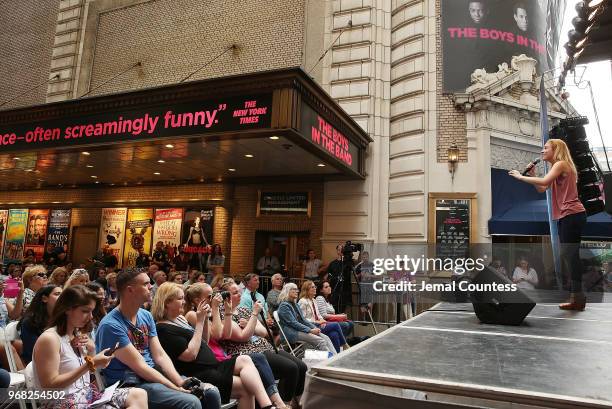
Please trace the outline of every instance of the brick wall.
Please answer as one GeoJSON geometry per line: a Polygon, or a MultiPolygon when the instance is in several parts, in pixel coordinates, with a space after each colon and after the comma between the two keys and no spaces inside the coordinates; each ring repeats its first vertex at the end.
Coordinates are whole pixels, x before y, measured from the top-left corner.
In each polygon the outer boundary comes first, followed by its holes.
{"type": "Polygon", "coordinates": [[[47,88],[44,83],[49,77],[52,48],[54,41],[59,0],[38,0],[34,1],[12,0],[0,1],[0,48],[2,55],[0,59],[0,104],[39,84],[41,85],[0,108],[4,109],[45,103],[47,88]]]}
{"type": "Polygon", "coordinates": [[[465,114],[455,109],[454,105],[451,99],[451,95],[443,93],[443,59],[442,54],[441,23],[440,0],[436,0],[436,61],[437,100],[438,122],[437,149],[437,162],[447,162],[447,150],[450,146],[452,142],[456,143],[460,150],[459,158],[460,162],[467,162],[467,124],[465,114]]]}
{"type": "Polygon", "coordinates": [[[256,217],[258,190],[263,186],[257,185],[246,185],[236,186],[234,198],[236,203],[231,242],[232,246],[232,256],[230,271],[236,273],[252,272],[255,262],[255,234],[256,230],[280,232],[299,232],[310,231],[310,247],[314,249],[317,255],[321,255],[322,218],[323,212],[323,184],[314,184],[302,183],[298,185],[284,184],[265,184],[265,190],[278,191],[288,190],[293,191],[303,191],[310,190],[312,203],[310,219],[306,216],[290,216],[264,215],[256,217]]]}
{"type": "Polygon", "coordinates": [[[96,87],[140,60],[143,64],[142,69],[131,70],[91,93],[91,95],[176,83],[191,73],[206,65],[191,80],[281,68],[301,65],[304,39],[304,0],[272,0],[265,2],[229,0],[213,3],[196,0],[154,0],[103,12],[99,16],[91,78],[91,89],[96,87]],[[228,52],[214,61],[215,57],[232,44],[236,44],[241,48],[237,53],[228,52]]]}

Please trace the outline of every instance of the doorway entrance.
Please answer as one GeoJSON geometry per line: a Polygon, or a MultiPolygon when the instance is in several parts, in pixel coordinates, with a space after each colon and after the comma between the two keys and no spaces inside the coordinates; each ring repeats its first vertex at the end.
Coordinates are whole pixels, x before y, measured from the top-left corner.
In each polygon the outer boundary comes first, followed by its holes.
{"type": "Polygon", "coordinates": [[[73,261],[73,266],[78,267],[81,263],[86,265],[89,263],[87,259],[95,255],[98,250],[97,246],[98,240],[98,227],[78,226],[72,228],[72,242],[70,259],[73,261]]]}
{"type": "Polygon", "coordinates": [[[255,264],[253,270],[258,273],[257,266],[258,261],[264,256],[266,248],[270,248],[270,255],[278,259],[280,266],[280,272],[286,277],[292,278],[299,277],[302,262],[306,257],[306,252],[310,245],[310,232],[286,232],[256,231],[254,260],[255,264]]]}

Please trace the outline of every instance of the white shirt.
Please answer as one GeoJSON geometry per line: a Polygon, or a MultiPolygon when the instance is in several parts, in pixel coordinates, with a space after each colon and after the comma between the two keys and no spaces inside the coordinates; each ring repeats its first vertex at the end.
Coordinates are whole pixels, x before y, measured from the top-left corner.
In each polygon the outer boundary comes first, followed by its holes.
{"type": "Polygon", "coordinates": [[[516,267],[513,273],[513,281],[516,280],[523,279],[523,281],[518,282],[517,285],[520,288],[530,290],[534,290],[536,285],[538,284],[538,279],[537,274],[533,268],[529,268],[529,270],[526,274],[523,269],[519,267],[516,267]]]}

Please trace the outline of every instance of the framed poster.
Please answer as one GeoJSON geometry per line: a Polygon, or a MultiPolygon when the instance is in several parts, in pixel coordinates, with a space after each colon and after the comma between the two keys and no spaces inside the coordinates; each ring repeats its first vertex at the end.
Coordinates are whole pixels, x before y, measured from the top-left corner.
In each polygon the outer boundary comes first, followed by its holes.
{"type": "Polygon", "coordinates": [[[153,221],[153,209],[128,209],[125,231],[126,232],[123,259],[123,268],[132,268],[136,266],[136,259],[138,258],[140,249],[150,256],[151,248],[153,221]]]}
{"type": "Polygon", "coordinates": [[[5,236],[4,255],[4,260],[5,264],[11,263],[20,263],[23,261],[24,249],[24,245],[26,233],[26,229],[28,220],[28,209],[11,209],[10,208],[5,236]]]}
{"type": "Polygon", "coordinates": [[[276,192],[264,191],[258,190],[257,212],[257,216],[274,214],[275,215],[307,215],[309,218],[311,214],[311,191],[297,192],[284,192],[286,191],[276,192]]]}
{"type": "Polygon", "coordinates": [[[123,259],[121,252],[123,251],[123,245],[125,237],[125,227],[127,215],[127,208],[103,208],[100,227],[100,233],[98,243],[98,248],[100,249],[107,244],[110,237],[112,244],[109,244],[109,248],[113,250],[113,255],[117,257],[118,263],[118,267],[121,268],[123,259]]]}
{"type": "Polygon", "coordinates": [[[3,258],[4,242],[4,238],[7,226],[8,218],[8,210],[0,210],[0,263],[2,262],[3,258]]]}
{"type": "Polygon", "coordinates": [[[168,254],[170,259],[176,255],[178,246],[180,245],[181,239],[181,231],[183,216],[183,208],[171,208],[167,209],[155,209],[155,216],[152,245],[155,249],[156,244],[161,241],[168,254]]]}
{"type": "Polygon", "coordinates": [[[24,251],[27,252],[33,250],[36,262],[40,262],[42,259],[44,251],[49,220],[49,209],[33,209],[29,211],[27,232],[26,234],[24,251]]]}
{"type": "Polygon", "coordinates": [[[437,258],[462,258],[469,257],[469,248],[471,244],[476,242],[477,226],[477,193],[429,193],[429,212],[428,243],[435,246],[437,258]]]}

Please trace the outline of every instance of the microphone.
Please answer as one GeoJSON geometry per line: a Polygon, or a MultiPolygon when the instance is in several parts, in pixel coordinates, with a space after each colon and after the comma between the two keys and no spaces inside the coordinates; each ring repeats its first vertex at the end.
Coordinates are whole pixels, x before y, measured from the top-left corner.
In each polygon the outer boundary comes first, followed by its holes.
{"type": "Polygon", "coordinates": [[[538,158],[528,165],[526,169],[522,172],[522,176],[526,176],[528,172],[530,172],[541,160],[542,159],[538,158]]]}

